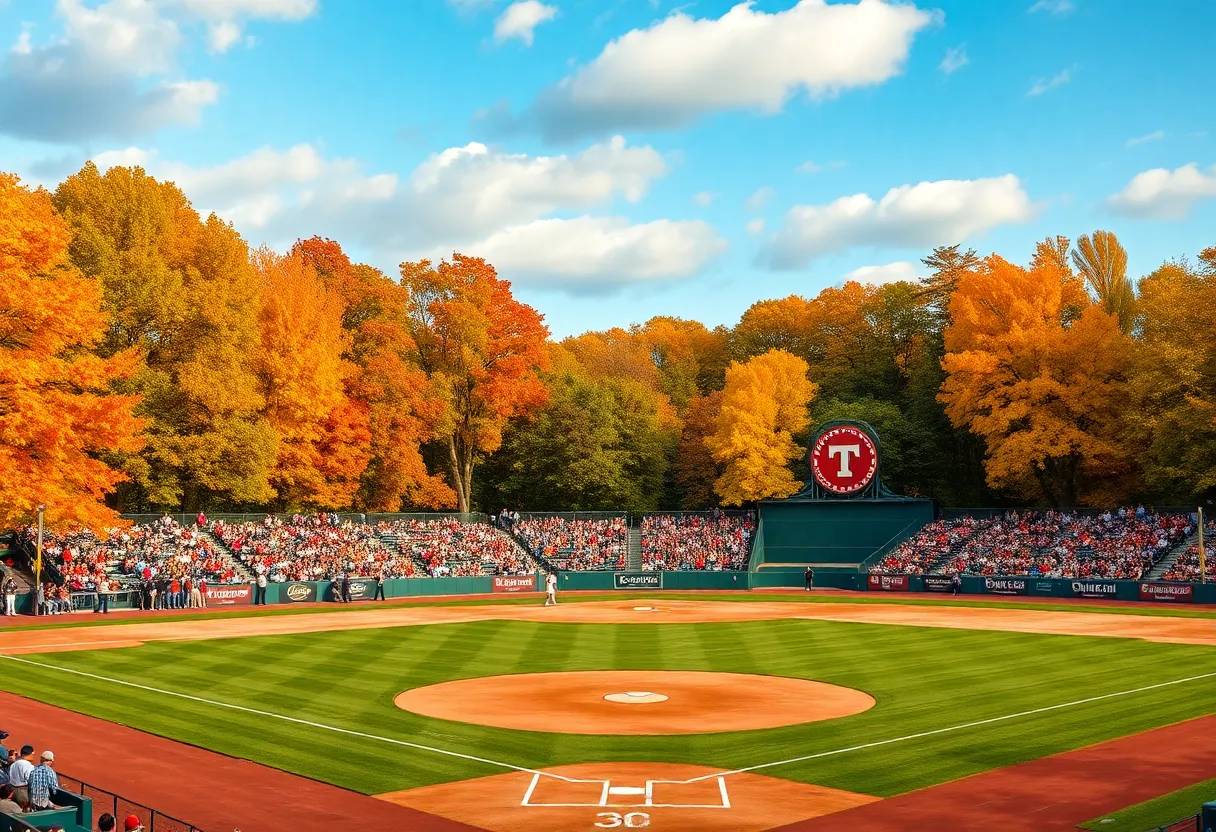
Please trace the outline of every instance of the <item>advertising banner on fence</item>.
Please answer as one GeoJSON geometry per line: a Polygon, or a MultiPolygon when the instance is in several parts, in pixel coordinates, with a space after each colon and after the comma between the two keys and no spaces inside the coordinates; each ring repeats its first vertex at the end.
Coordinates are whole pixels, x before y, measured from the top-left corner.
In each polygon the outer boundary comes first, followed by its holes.
{"type": "Polygon", "coordinates": [[[317,600],[317,589],[316,584],[296,582],[286,584],[283,588],[283,595],[286,600],[290,602],[313,602],[317,600]]]}
{"type": "Polygon", "coordinates": [[[493,576],[492,581],[492,591],[496,593],[503,592],[509,593],[537,591],[537,585],[536,574],[527,576],[493,576]]]}
{"type": "Polygon", "coordinates": [[[1140,600],[1151,601],[1192,602],[1194,598],[1194,587],[1190,584],[1168,583],[1143,582],[1139,584],[1140,600]]]}
{"type": "Polygon", "coordinates": [[[923,579],[924,590],[928,592],[933,592],[948,593],[952,592],[952,578],[944,576],[935,576],[925,575],[923,579]]]}
{"type": "Polygon", "coordinates": [[[1114,599],[1117,595],[1117,584],[1112,581],[1092,581],[1076,580],[1071,583],[1071,589],[1074,597],[1091,598],[1101,598],[1114,599]]]}
{"type": "Polygon", "coordinates": [[[909,591],[909,579],[907,575],[886,575],[872,574],[868,576],[868,586],[871,591],[909,591]]]}
{"type": "Polygon", "coordinates": [[[984,584],[985,592],[997,594],[1010,595],[1024,595],[1028,594],[1027,585],[1027,580],[1020,578],[986,578],[984,584]]]}
{"type": "Polygon", "coordinates": [[[252,602],[252,587],[248,585],[207,585],[205,593],[206,606],[221,606],[247,604],[252,602]]]}
{"type": "Polygon", "coordinates": [[[662,589],[662,572],[629,572],[627,573],[614,573],[614,589],[662,589]]]}
{"type": "MultiPolygon", "coordinates": [[[[357,601],[365,600],[372,601],[375,597],[377,584],[375,579],[355,579],[350,581],[350,598],[352,602],[357,601]]],[[[335,584],[335,589],[340,592],[340,584],[335,584]]]]}

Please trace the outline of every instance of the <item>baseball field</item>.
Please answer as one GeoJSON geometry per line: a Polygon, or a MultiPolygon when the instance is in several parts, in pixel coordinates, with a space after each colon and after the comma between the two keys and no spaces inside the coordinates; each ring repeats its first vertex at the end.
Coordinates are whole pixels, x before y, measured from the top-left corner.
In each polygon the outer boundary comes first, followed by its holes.
{"type": "Polygon", "coordinates": [[[66,773],[164,809],[210,832],[333,829],[339,820],[357,829],[593,830],[597,828],[650,828],[662,830],[1068,829],[1216,777],[1216,612],[1099,604],[874,603],[860,595],[767,596],[757,592],[728,600],[711,595],[566,598],[548,609],[531,597],[512,602],[398,604],[259,615],[88,617],[87,626],[12,627],[0,630],[6,731],[44,738],[66,773]]]}

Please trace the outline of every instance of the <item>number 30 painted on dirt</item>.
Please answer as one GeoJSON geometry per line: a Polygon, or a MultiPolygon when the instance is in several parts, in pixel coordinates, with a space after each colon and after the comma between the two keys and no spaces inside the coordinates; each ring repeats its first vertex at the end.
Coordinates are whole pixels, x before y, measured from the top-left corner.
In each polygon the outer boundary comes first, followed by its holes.
{"type": "Polygon", "coordinates": [[[604,812],[596,814],[596,817],[605,819],[594,824],[598,828],[615,828],[623,826],[627,828],[637,828],[650,827],[650,817],[647,813],[637,812],[632,812],[622,815],[616,812],[604,812]]]}

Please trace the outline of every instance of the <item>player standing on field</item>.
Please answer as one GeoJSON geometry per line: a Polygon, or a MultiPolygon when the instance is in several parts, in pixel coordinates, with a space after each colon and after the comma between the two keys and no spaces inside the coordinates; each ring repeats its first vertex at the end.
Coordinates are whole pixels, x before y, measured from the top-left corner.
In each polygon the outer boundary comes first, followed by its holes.
{"type": "Polygon", "coordinates": [[[546,595],[545,606],[553,605],[557,605],[556,596],[557,577],[555,572],[550,572],[546,578],[546,595]]]}

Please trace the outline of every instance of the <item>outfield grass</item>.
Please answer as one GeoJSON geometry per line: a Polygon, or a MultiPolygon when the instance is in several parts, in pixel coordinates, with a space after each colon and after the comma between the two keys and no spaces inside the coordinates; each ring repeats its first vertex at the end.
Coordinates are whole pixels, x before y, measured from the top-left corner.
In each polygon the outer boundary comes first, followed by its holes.
{"type": "MultiPolygon", "coordinates": [[[[659,600],[757,602],[881,604],[912,606],[943,606],[1117,614],[1216,620],[1216,608],[1209,606],[1194,607],[1163,603],[1155,606],[1129,607],[1100,602],[1086,603],[1017,602],[1005,600],[991,600],[977,596],[917,596],[860,593],[833,596],[786,593],[766,593],[762,590],[753,592],[622,592],[562,594],[563,603],[573,603],[614,600],[659,600]]],[[[0,632],[26,630],[125,625],[161,620],[186,621],[233,617],[264,617],[412,607],[510,605],[537,604],[536,597],[522,598],[497,595],[446,600],[441,596],[398,598],[372,604],[359,603],[353,606],[342,604],[296,606],[291,604],[263,606],[227,607],[208,611],[164,614],[158,611],[136,616],[113,617],[83,613],[66,616],[53,616],[38,624],[6,625],[0,622],[0,632]]]]}
{"type": "Polygon", "coordinates": [[[1198,814],[1203,803],[1216,800],[1216,779],[1212,779],[1194,785],[1095,819],[1080,825],[1080,828],[1110,832],[1144,832],[1198,814]]]}
{"type": "MultiPolygon", "coordinates": [[[[371,794],[502,772],[492,766],[390,744],[373,737],[403,740],[532,767],[591,761],[671,761],[732,768],[844,749],[1216,671],[1216,648],[1112,639],[789,620],[745,623],[601,625],[495,621],[175,643],[154,643],[128,649],[6,658],[0,688],[51,703],[371,794]],[[608,737],[518,732],[429,719],[398,710],[391,701],[403,689],[459,678],[530,672],[606,669],[716,670],[809,678],[860,689],[877,699],[874,709],[854,717],[762,731],[668,737],[608,737]],[[374,735],[361,738],[21,663],[21,658],[374,735]]],[[[1206,679],[773,768],[765,773],[885,797],[1216,711],[1216,684],[1206,679]]]]}

